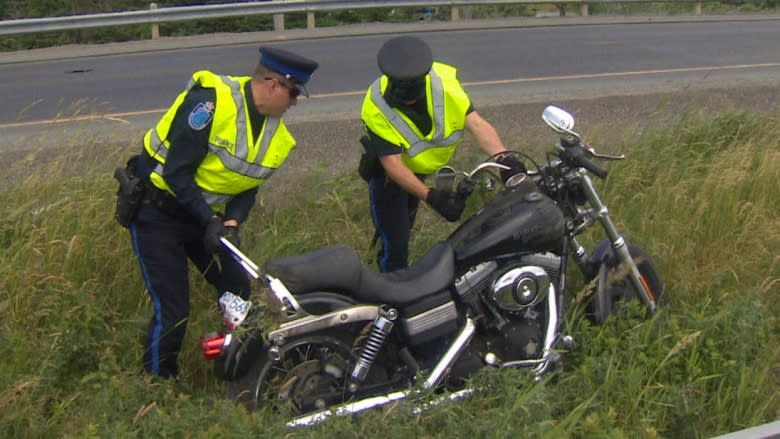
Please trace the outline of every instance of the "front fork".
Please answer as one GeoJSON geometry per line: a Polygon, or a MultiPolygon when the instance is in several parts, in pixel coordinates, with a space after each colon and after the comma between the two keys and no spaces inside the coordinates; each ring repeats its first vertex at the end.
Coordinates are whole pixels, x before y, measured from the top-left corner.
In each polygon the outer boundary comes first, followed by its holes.
{"type": "MultiPolygon", "coordinates": [[[[655,299],[652,294],[645,286],[641,278],[641,275],[635,262],[629,251],[626,241],[619,233],[608,214],[608,208],[601,200],[595,188],[592,180],[584,169],[579,169],[579,175],[580,183],[586,197],[590,203],[594,211],[594,216],[601,224],[620,262],[629,268],[628,277],[635,291],[639,293],[639,297],[649,310],[651,315],[655,313],[657,305],[655,299]]],[[[585,255],[584,250],[576,240],[572,239],[572,250],[579,262],[585,255]]]]}

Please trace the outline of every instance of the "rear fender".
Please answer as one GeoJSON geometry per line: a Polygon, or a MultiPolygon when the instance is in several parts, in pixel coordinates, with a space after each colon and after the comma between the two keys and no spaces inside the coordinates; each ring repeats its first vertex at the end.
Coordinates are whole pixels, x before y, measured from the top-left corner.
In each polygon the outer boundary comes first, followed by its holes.
{"type": "MultiPolygon", "coordinates": [[[[275,345],[282,345],[291,337],[296,337],[327,329],[346,325],[359,322],[373,322],[380,315],[381,307],[377,305],[351,305],[353,306],[342,307],[323,314],[313,315],[309,315],[282,323],[276,330],[272,331],[268,334],[268,339],[275,345]]],[[[340,302],[329,300],[325,303],[317,302],[318,306],[333,305],[340,302]]]]}
{"type": "Polygon", "coordinates": [[[218,377],[226,381],[231,381],[240,378],[244,376],[256,359],[266,348],[261,329],[254,329],[240,333],[236,332],[231,333],[231,339],[229,345],[225,347],[223,355],[215,360],[215,372],[218,377]]]}
{"type": "Polygon", "coordinates": [[[339,309],[357,305],[357,302],[352,298],[339,293],[325,292],[314,292],[295,296],[301,306],[307,313],[317,315],[328,313],[339,309]]]}

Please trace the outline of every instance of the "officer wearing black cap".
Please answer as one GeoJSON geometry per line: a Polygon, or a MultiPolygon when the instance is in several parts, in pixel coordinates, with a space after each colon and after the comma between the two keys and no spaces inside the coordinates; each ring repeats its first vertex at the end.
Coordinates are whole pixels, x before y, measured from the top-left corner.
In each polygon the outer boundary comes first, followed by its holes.
{"type": "Polygon", "coordinates": [[[282,164],[296,143],[281,117],[297,100],[300,94],[307,95],[305,85],[318,66],[317,62],[280,48],[269,46],[260,48],[260,57],[252,76],[227,76],[204,70],[195,72],[185,90],[181,92],[155,126],[146,133],[142,152],[129,171],[141,181],[143,194],[137,210],[126,224],[131,233],[132,243],[153,307],[153,312],[144,346],[143,367],[150,374],[163,377],[176,376],[179,370],[177,359],[185,333],[189,310],[188,258],[217,290],[217,297],[226,297],[228,292],[239,301],[249,298],[250,286],[247,274],[226,252],[219,238],[224,236],[239,246],[239,226],[247,219],[259,188],[282,164]]]}
{"type": "MultiPolygon", "coordinates": [[[[360,140],[366,151],[361,160],[359,170],[362,178],[368,182],[371,214],[381,245],[378,260],[380,270],[384,272],[394,271],[408,266],[408,245],[410,230],[414,222],[419,201],[424,200],[448,221],[458,221],[465,206],[465,201],[456,193],[428,188],[424,182],[426,177],[448,163],[467,130],[472,135],[481,149],[490,156],[506,150],[495,129],[477,113],[457,77],[455,67],[439,62],[434,62],[430,47],[418,37],[401,36],[386,41],[378,52],[377,61],[382,75],[370,85],[364,99],[361,114],[366,133],[360,140]]],[[[513,164],[521,171],[522,164],[518,162],[513,164]]]]}

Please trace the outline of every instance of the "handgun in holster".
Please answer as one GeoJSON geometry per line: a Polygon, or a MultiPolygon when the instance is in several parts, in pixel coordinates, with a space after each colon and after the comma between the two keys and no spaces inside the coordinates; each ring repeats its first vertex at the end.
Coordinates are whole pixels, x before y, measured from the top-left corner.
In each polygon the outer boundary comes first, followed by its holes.
{"type": "Polygon", "coordinates": [[[139,155],[135,155],[128,160],[126,167],[115,168],[114,177],[119,183],[116,202],[115,217],[118,223],[124,227],[129,228],[141,204],[144,193],[144,185],[142,179],[136,175],[136,165],[139,155]]]}

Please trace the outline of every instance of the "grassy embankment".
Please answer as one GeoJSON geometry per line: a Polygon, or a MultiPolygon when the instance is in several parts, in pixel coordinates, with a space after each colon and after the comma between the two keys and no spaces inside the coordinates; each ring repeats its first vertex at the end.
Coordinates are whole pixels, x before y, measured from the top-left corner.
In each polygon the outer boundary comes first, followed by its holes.
{"type": "MultiPolygon", "coordinates": [[[[197,337],[216,328],[220,320],[213,307],[213,291],[193,275],[193,315],[183,353],[183,374],[179,382],[151,382],[139,375],[140,343],[150,311],[126,233],[112,221],[114,183],[104,163],[120,163],[130,152],[125,145],[76,149],[30,173],[25,169],[44,153],[32,154],[4,171],[0,200],[5,212],[0,222],[0,339],[4,351],[0,363],[0,436],[7,438],[60,437],[439,437],[571,437],[704,438],[780,418],[780,283],[780,190],[780,119],[732,112],[712,118],[689,117],[668,130],[645,133],[629,152],[629,160],[610,164],[611,176],[600,187],[619,227],[654,256],[666,279],[671,304],[649,322],[625,315],[600,327],[589,326],[575,311],[568,319],[577,342],[562,371],[541,383],[532,385],[520,371],[488,371],[475,379],[496,389],[454,405],[445,405],[414,417],[402,406],[352,419],[336,419],[313,429],[290,432],[270,410],[249,414],[224,399],[224,386],[212,377],[209,365],[200,358],[197,337]]],[[[246,250],[261,263],[267,256],[286,255],[335,243],[347,243],[370,258],[367,245],[371,232],[364,202],[364,190],[355,174],[321,180],[325,196],[314,199],[304,194],[272,212],[254,215],[244,229],[246,250]]],[[[453,227],[425,211],[421,217],[413,246],[416,257],[453,227]]]]}

